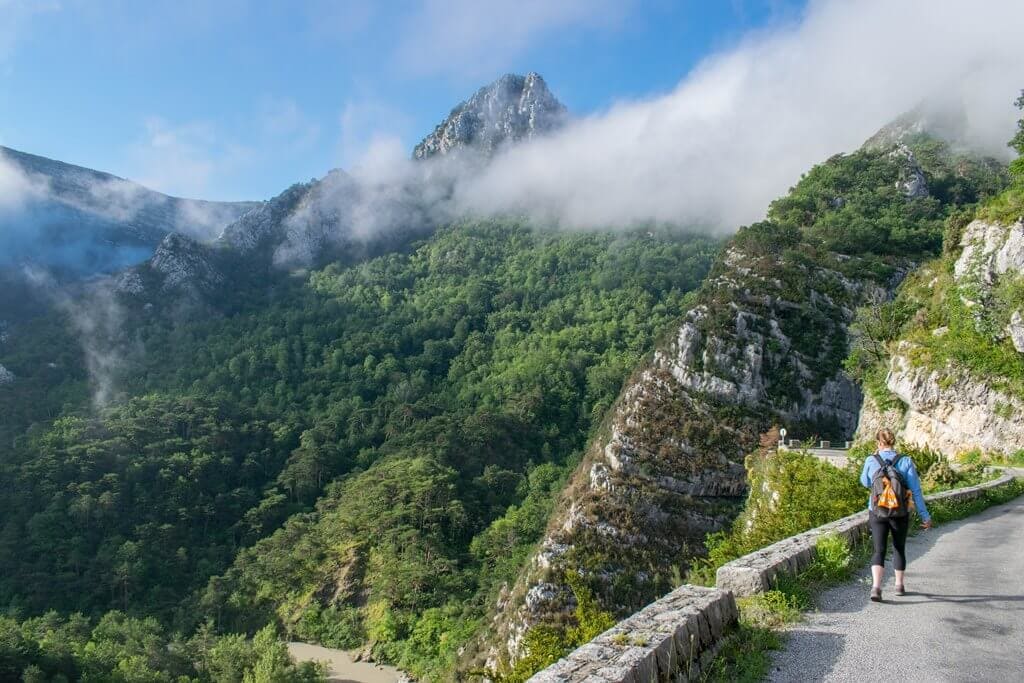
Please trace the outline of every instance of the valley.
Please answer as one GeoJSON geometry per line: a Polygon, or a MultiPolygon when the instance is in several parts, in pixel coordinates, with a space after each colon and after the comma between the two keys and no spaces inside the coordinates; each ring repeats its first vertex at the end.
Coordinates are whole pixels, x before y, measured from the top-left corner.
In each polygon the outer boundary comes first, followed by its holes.
{"type": "Polygon", "coordinates": [[[467,213],[455,200],[460,174],[473,174],[503,153],[556,135],[572,118],[539,74],[505,76],[473,93],[412,150],[397,181],[339,169],[262,202],[204,203],[155,193],[123,179],[2,148],[0,153],[44,188],[18,216],[36,226],[8,248],[0,315],[0,619],[0,680],[170,681],[467,680],[520,681],[687,580],[695,581],[729,559],[858,508],[865,493],[834,467],[779,455],[776,470],[756,458],[784,425],[796,437],[867,441],[880,425],[895,425],[936,489],[979,474],[951,474],[944,456],[972,465],[1010,462],[1024,454],[1024,223],[1024,118],[1011,144],[1022,157],[1008,165],[905,116],[860,147],[820,160],[765,209],[764,218],[721,235],[705,226],[655,222],[573,229],[530,213],[467,213]],[[784,489],[794,502],[778,515],[771,495],[784,489]]]}

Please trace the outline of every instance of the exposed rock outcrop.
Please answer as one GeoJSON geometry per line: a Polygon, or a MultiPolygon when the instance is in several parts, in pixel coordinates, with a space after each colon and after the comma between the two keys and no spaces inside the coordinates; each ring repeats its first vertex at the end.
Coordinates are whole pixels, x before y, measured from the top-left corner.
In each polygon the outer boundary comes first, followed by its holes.
{"type": "MultiPolygon", "coordinates": [[[[983,376],[951,359],[944,363],[920,361],[919,344],[904,339],[894,350],[886,380],[886,388],[905,405],[905,411],[880,412],[872,400],[866,402],[860,418],[859,436],[867,439],[878,426],[896,427],[905,441],[934,448],[950,456],[971,449],[1011,454],[1024,448],[1024,400],[1013,392],[999,388],[1002,377],[983,376]]],[[[1017,352],[1024,353],[1024,323],[1021,312],[999,313],[1000,305],[993,305],[993,294],[1002,281],[1008,278],[1019,278],[1024,270],[1024,220],[1008,226],[976,219],[964,229],[959,245],[961,252],[953,264],[953,281],[943,296],[959,298],[974,315],[974,324],[979,334],[991,336],[993,344],[1011,344],[1017,352]]],[[[931,330],[932,336],[940,338],[949,333],[946,327],[931,330]]]]}
{"type": "Polygon", "coordinates": [[[857,428],[853,440],[862,441],[871,441],[880,429],[885,428],[896,430],[902,429],[905,419],[905,406],[901,403],[899,407],[881,408],[870,394],[865,394],[858,420],[857,428]]]}
{"type": "Polygon", "coordinates": [[[1018,273],[1024,272],[1024,218],[1009,226],[980,220],[975,220],[966,227],[963,233],[960,244],[962,251],[954,266],[954,275],[959,284],[975,284],[983,288],[992,286],[1000,276],[1009,272],[1018,273]]]}
{"type": "Polygon", "coordinates": [[[467,148],[489,156],[506,143],[529,139],[556,129],[564,123],[567,109],[553,96],[540,74],[530,73],[525,76],[509,74],[480,89],[468,100],[459,104],[437,128],[417,145],[412,153],[415,159],[423,159],[467,148]]]}
{"type": "MultiPolygon", "coordinates": [[[[172,233],[161,241],[149,263],[152,270],[161,276],[163,291],[186,287],[206,291],[212,291],[223,283],[225,278],[212,261],[209,250],[204,246],[185,236],[172,233]]],[[[128,278],[122,278],[119,284],[128,287],[137,287],[137,283],[128,278]]]]}
{"type": "Polygon", "coordinates": [[[966,372],[952,368],[937,370],[913,366],[904,354],[893,356],[887,387],[908,406],[901,430],[901,437],[908,442],[933,448],[951,457],[962,451],[973,449],[1011,454],[1024,447],[1024,401],[995,389],[986,381],[973,378],[966,372]]]}
{"type": "MultiPolygon", "coordinates": [[[[393,242],[428,233],[438,222],[449,218],[446,201],[451,195],[455,164],[416,165],[384,180],[355,171],[333,170],[322,179],[294,185],[280,195],[252,209],[224,229],[218,241],[231,250],[246,255],[265,249],[275,265],[285,267],[310,266],[327,256],[343,255],[354,247],[393,242]]],[[[454,109],[447,119],[413,149],[416,160],[469,151],[482,163],[499,148],[546,133],[560,126],[566,115],[565,107],[550,93],[542,77],[534,73],[525,76],[507,75],[484,87],[454,109]]]]}
{"type": "Polygon", "coordinates": [[[900,162],[901,170],[901,177],[897,185],[907,198],[914,198],[927,197],[929,193],[928,184],[924,173],[911,149],[901,142],[889,155],[900,162]]]}
{"type": "Polygon", "coordinates": [[[1009,325],[1007,327],[1007,333],[1010,337],[1011,341],[1018,352],[1024,354],[1024,315],[1021,310],[1013,312],[1009,325]]]}
{"type": "Polygon", "coordinates": [[[14,374],[1,364],[0,366],[0,386],[13,383],[16,378],[14,374]]]}
{"type": "Polygon", "coordinates": [[[725,527],[747,491],[743,459],[773,422],[802,425],[805,430],[834,430],[849,435],[855,427],[862,397],[840,366],[847,344],[846,330],[858,305],[884,294],[885,288],[872,281],[851,278],[837,269],[843,261],[825,256],[817,264],[793,255],[753,253],[735,245],[726,251],[702,290],[698,302],[683,319],[670,341],[660,347],[626,385],[602,438],[595,442],[573,477],[537,555],[497,612],[492,626],[498,637],[486,654],[488,665],[516,657],[528,627],[540,621],[557,621],[572,608],[572,595],[561,582],[565,571],[576,571],[586,578],[608,608],[625,615],[671,588],[673,572],[684,573],[708,533],[725,527]]]}

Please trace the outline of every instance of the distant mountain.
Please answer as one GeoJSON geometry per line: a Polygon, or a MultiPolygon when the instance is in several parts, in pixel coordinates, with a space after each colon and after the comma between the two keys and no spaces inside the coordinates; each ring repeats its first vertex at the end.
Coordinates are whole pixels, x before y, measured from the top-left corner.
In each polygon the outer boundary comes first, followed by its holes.
{"type": "Polygon", "coordinates": [[[521,141],[557,129],[566,121],[567,110],[552,94],[540,74],[531,72],[525,76],[509,74],[480,89],[469,99],[459,104],[440,125],[417,145],[412,153],[415,159],[423,159],[470,147],[489,156],[505,143],[521,141]]]}
{"type": "Polygon", "coordinates": [[[195,236],[215,236],[222,227],[259,204],[255,202],[213,202],[172,197],[110,174],[6,148],[0,146],[0,179],[6,195],[0,201],[0,266],[14,266],[27,262],[53,269],[65,277],[81,277],[111,271],[146,259],[166,235],[176,231],[195,236]]]}
{"type": "MultiPolygon", "coordinates": [[[[336,168],[320,179],[294,185],[227,224],[214,244],[201,247],[210,253],[201,258],[198,245],[181,238],[165,241],[151,261],[119,279],[119,287],[125,292],[145,296],[154,284],[159,290],[188,289],[212,293],[225,278],[215,271],[237,270],[243,258],[247,272],[270,265],[288,268],[312,266],[331,260],[349,260],[396,248],[428,233],[449,217],[444,204],[451,195],[454,165],[413,164],[406,173],[379,183],[336,168]],[[187,276],[194,265],[196,278],[187,276]],[[168,275],[167,264],[175,264],[168,275]]],[[[459,150],[476,152],[485,160],[498,148],[557,129],[566,118],[566,108],[552,95],[542,77],[536,73],[504,76],[477,91],[472,97],[458,105],[444,122],[414,148],[413,158],[422,160],[459,150]]]]}

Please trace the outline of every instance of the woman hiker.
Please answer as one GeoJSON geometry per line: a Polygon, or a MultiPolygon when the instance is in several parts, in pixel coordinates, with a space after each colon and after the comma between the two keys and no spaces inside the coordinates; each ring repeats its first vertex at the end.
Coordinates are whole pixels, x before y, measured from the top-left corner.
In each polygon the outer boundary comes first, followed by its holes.
{"type": "Polygon", "coordinates": [[[905,594],[904,576],[906,565],[905,548],[910,519],[910,497],[922,521],[922,529],[931,529],[931,519],[922,493],[919,476],[911,458],[897,454],[895,450],[896,438],[890,429],[881,429],[876,433],[877,453],[865,459],[860,482],[872,491],[869,500],[869,526],[873,543],[871,601],[881,602],[882,598],[881,589],[888,536],[892,535],[894,552],[895,592],[898,597],[905,594]]]}

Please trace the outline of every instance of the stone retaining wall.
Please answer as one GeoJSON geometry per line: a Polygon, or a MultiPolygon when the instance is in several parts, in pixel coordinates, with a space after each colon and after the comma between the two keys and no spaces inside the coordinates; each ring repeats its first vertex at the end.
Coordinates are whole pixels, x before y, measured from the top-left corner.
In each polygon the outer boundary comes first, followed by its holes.
{"type": "MultiPolygon", "coordinates": [[[[725,564],[717,570],[716,583],[717,588],[731,591],[738,596],[746,596],[768,590],[778,573],[796,573],[811,563],[815,557],[817,540],[827,534],[838,534],[853,542],[867,533],[868,515],[866,510],[783,540],[725,564]]],[[[1013,475],[1003,475],[995,480],[974,486],[928,495],[925,501],[954,500],[970,500],[979,496],[986,490],[1002,486],[1013,480],[1013,475]]]]}
{"type": "Polygon", "coordinates": [[[723,635],[737,623],[738,611],[733,594],[718,589],[684,585],[629,617],[528,680],[533,683],[562,683],[572,681],[585,681],[589,683],[641,683],[661,681],[694,680],[713,658],[723,635]]]}
{"type": "MultiPolygon", "coordinates": [[[[863,511],[789,538],[723,565],[717,572],[715,589],[683,585],[628,618],[529,679],[529,683],[648,683],[695,680],[715,656],[724,635],[734,627],[739,617],[734,595],[745,596],[768,590],[778,573],[796,573],[814,561],[818,537],[835,533],[854,543],[867,533],[867,512],[863,511]]],[[[1015,478],[1009,473],[979,485],[925,496],[927,501],[975,499],[985,491],[1006,485],[1015,478]]]]}

